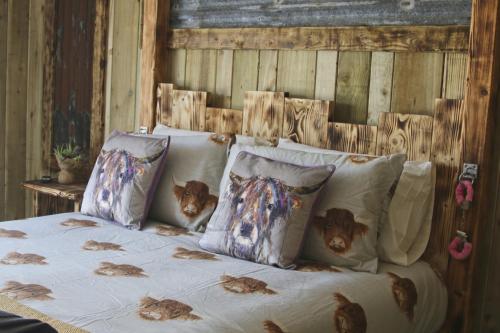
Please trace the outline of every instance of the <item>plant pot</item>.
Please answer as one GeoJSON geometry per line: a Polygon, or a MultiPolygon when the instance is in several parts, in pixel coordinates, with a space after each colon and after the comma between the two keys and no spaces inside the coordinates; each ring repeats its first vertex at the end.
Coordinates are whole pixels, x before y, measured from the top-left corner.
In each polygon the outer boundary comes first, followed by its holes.
{"type": "Polygon", "coordinates": [[[84,181],[84,177],[85,165],[82,160],[78,159],[79,160],[73,159],[65,159],[63,160],[57,159],[58,165],[60,169],[58,176],[58,182],[61,184],[72,184],[79,183],[84,181]]]}

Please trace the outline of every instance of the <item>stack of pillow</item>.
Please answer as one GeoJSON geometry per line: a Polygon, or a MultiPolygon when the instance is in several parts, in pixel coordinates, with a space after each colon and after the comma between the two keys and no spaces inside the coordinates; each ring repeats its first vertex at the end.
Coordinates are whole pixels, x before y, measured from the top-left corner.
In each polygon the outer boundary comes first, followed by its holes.
{"type": "Polygon", "coordinates": [[[203,232],[199,245],[205,250],[284,268],[292,268],[299,258],[360,271],[376,272],[380,260],[407,266],[418,260],[425,250],[430,234],[434,196],[435,176],[430,162],[409,162],[404,154],[381,156],[360,155],[320,149],[281,139],[277,147],[266,141],[238,135],[234,146],[229,135],[180,130],[158,125],[151,136],[138,136],[115,132],[105,143],[85,192],[82,208],[83,213],[108,219],[132,229],[141,229],[147,217],[170,225],[203,232]]]}

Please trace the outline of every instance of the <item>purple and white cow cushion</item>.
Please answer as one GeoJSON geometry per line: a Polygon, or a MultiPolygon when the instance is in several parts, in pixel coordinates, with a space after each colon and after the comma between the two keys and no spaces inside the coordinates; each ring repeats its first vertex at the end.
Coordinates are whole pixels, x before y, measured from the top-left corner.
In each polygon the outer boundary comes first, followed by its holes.
{"type": "Polygon", "coordinates": [[[169,138],[156,138],[131,135],[115,131],[110,136],[104,145],[97,160],[85,191],[81,213],[117,222],[130,229],[140,229],[147,215],[160,176],[163,170],[169,144],[169,138]]]}
{"type": "Polygon", "coordinates": [[[266,264],[287,268],[292,266],[300,251],[305,232],[318,194],[333,172],[335,166],[306,167],[272,160],[241,151],[231,169],[228,184],[220,198],[217,208],[208,225],[205,233],[200,242],[201,247],[209,251],[266,264]]]}

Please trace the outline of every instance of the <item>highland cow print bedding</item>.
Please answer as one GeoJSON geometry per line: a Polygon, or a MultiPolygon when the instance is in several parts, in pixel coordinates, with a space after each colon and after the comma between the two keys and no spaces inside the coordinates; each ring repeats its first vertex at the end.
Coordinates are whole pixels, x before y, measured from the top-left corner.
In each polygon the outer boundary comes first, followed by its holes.
{"type": "Polygon", "coordinates": [[[295,270],[286,270],[204,251],[198,245],[201,234],[151,222],[147,223],[143,231],[129,230],[103,220],[74,213],[69,213],[39,218],[1,223],[0,244],[0,294],[56,319],[91,332],[105,333],[148,332],[330,332],[347,333],[370,332],[436,332],[444,320],[447,304],[446,289],[428,265],[422,261],[407,267],[402,267],[390,264],[381,264],[377,274],[357,272],[344,268],[309,262],[300,262],[295,270]]]}

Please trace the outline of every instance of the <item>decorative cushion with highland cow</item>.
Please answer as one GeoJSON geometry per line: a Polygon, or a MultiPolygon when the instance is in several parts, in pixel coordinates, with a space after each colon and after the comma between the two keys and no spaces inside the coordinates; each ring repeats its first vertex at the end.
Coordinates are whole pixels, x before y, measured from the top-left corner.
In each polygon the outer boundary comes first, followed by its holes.
{"type": "Polygon", "coordinates": [[[330,165],[315,167],[307,167],[276,161],[245,152],[239,152],[230,170],[228,184],[220,197],[217,208],[208,225],[205,233],[200,241],[200,246],[206,250],[264,264],[274,265],[284,268],[292,267],[300,252],[304,236],[318,195],[326,182],[330,179],[335,167],[330,165]]]}
{"type": "Polygon", "coordinates": [[[119,223],[130,229],[140,229],[148,215],[148,211],[160,176],[163,170],[169,146],[169,137],[158,138],[130,135],[122,132],[114,131],[104,144],[97,160],[85,191],[81,210],[83,214],[102,218],[119,223]]]}

